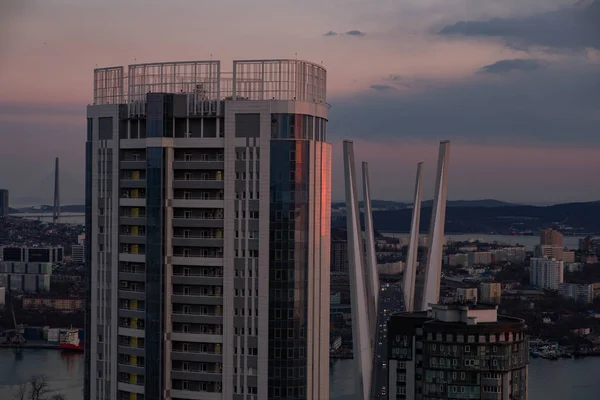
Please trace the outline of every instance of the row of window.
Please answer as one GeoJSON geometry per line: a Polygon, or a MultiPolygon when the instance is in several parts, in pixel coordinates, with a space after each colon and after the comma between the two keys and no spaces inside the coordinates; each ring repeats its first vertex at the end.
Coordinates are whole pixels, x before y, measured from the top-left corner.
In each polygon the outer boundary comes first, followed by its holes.
{"type": "MultiPolygon", "coordinates": [[[[247,386],[246,389],[246,393],[249,394],[257,394],[257,387],[249,386],[247,386]]],[[[244,386],[240,386],[238,389],[238,386],[234,386],[234,393],[237,394],[244,394],[244,386]]]]}
{"type": "Polygon", "coordinates": [[[234,354],[237,355],[237,354],[244,355],[257,356],[258,352],[258,349],[256,348],[248,348],[246,352],[246,350],[244,347],[240,347],[238,350],[238,347],[234,347],[234,354]]]}
{"type": "Polygon", "coordinates": [[[256,250],[255,250],[235,249],[235,257],[238,258],[244,258],[247,256],[250,258],[258,258],[259,256],[259,252],[260,251],[256,250]]]}
{"type": "Polygon", "coordinates": [[[236,288],[234,292],[236,297],[244,297],[248,296],[250,297],[254,296],[258,297],[258,289],[252,289],[250,288],[246,290],[247,289],[242,288],[240,289],[236,288]]]}
{"type": "MultiPolygon", "coordinates": [[[[259,212],[257,211],[249,211],[248,214],[248,218],[251,219],[258,219],[259,217],[259,212]]],[[[235,214],[235,218],[238,219],[239,219],[241,215],[242,220],[246,218],[246,212],[245,210],[243,211],[236,211],[235,214]]]]}
{"type": "MultiPolygon", "coordinates": [[[[448,352],[457,353],[460,348],[456,345],[448,345],[440,344],[439,347],[434,343],[430,345],[432,351],[436,351],[439,349],[440,353],[445,351],[448,352]]],[[[489,347],[485,346],[477,346],[478,354],[485,354],[489,347]]],[[[471,345],[464,345],[464,353],[471,353],[471,345]]],[[[495,353],[498,351],[498,346],[493,345],[495,346],[491,346],[492,352],[495,353]]]]}
{"type": "Polygon", "coordinates": [[[255,148],[256,154],[250,149],[248,150],[251,150],[247,152],[245,151],[236,151],[236,160],[239,161],[245,161],[246,159],[251,160],[259,160],[260,158],[260,148],[257,147],[255,148]]]}
{"type": "MultiPolygon", "coordinates": [[[[511,332],[502,332],[504,333],[481,335],[476,336],[474,335],[467,335],[466,339],[466,343],[476,343],[476,338],[478,343],[484,343],[507,342],[522,340],[524,339],[524,334],[519,332],[515,333],[511,332]]],[[[436,333],[434,338],[434,334],[430,332],[427,336],[427,340],[431,341],[434,340],[439,342],[441,341],[450,342],[465,343],[465,335],[461,334],[446,334],[444,339],[444,333],[436,333]]]]}
{"type": "Polygon", "coordinates": [[[236,172],[236,179],[239,180],[258,180],[259,178],[259,172],[257,171],[251,171],[247,172],[236,172]]]}
{"type": "Polygon", "coordinates": [[[259,192],[257,191],[255,192],[251,191],[249,192],[244,191],[240,192],[236,192],[236,199],[241,199],[246,200],[244,199],[249,199],[253,200],[254,199],[258,200],[260,197],[259,192]]]}
{"type": "MultiPolygon", "coordinates": [[[[237,316],[246,316],[246,314],[249,316],[253,316],[252,308],[249,308],[247,314],[245,310],[245,308],[235,308],[234,311],[234,315],[237,316]]],[[[254,310],[254,316],[258,316],[258,310],[254,310]]]]}

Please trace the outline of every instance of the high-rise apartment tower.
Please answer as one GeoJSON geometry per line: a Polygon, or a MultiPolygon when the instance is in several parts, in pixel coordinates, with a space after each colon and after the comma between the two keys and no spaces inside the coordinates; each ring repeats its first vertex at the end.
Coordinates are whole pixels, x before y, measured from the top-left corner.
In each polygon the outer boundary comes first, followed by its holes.
{"type": "Polygon", "coordinates": [[[298,60],[234,61],[232,74],[222,74],[219,60],[134,65],[94,70],[94,104],[88,107],[86,214],[86,256],[88,265],[85,399],[210,399],[327,399],[329,394],[329,302],[331,146],[326,141],[328,106],[326,102],[326,71],[320,65],[298,60]]]}

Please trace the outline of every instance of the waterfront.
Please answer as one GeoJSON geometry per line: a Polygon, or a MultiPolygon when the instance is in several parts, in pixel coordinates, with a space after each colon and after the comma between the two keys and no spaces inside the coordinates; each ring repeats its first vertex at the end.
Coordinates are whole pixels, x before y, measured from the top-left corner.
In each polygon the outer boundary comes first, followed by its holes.
{"type": "MultiPolygon", "coordinates": [[[[447,234],[445,239],[456,241],[466,241],[479,240],[488,243],[492,243],[496,242],[500,244],[515,245],[520,245],[525,246],[527,251],[533,251],[535,246],[540,243],[540,236],[499,235],[480,233],[470,233],[468,234],[447,234]]],[[[564,246],[572,250],[578,249],[579,239],[584,238],[581,236],[564,236],[563,239],[564,246]]],[[[408,238],[409,234],[407,233],[382,232],[382,235],[387,237],[402,238],[408,238]]],[[[420,237],[426,237],[426,234],[421,234],[420,237]]]]}
{"type": "MultiPolygon", "coordinates": [[[[56,350],[24,350],[19,353],[9,349],[0,349],[0,398],[10,400],[14,389],[22,382],[32,375],[41,374],[47,375],[52,389],[65,395],[67,400],[78,400],[82,399],[83,377],[83,354],[61,352],[56,350]]],[[[597,400],[600,392],[600,381],[597,376],[600,369],[600,356],[581,359],[562,359],[555,362],[541,359],[531,359],[529,371],[529,400],[563,400],[567,399],[588,400],[597,400]]],[[[333,363],[331,371],[331,400],[355,400],[353,393],[352,360],[338,360],[333,363]]]]}

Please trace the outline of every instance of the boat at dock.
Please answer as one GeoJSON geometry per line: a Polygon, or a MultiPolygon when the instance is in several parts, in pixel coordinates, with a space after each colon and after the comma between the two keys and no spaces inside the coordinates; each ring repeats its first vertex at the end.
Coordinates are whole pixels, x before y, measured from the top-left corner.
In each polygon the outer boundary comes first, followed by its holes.
{"type": "Polygon", "coordinates": [[[64,331],[60,333],[59,344],[61,350],[72,351],[84,351],[84,346],[79,336],[79,329],[70,328],[70,329],[64,331]]]}

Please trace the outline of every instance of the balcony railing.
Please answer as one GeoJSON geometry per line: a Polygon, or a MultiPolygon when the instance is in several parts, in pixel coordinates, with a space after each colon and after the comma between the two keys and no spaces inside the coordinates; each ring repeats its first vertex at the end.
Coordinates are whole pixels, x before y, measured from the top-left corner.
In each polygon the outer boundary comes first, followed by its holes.
{"type": "Polygon", "coordinates": [[[121,251],[120,254],[135,255],[145,255],[145,251],[132,252],[130,251],[121,251]]]}
{"type": "Polygon", "coordinates": [[[190,367],[186,369],[185,369],[181,367],[172,367],[172,371],[181,372],[201,373],[214,374],[220,374],[222,370],[218,367],[214,367],[210,369],[203,369],[196,367],[190,367]]]}
{"type": "Polygon", "coordinates": [[[223,235],[214,234],[214,235],[187,235],[173,235],[173,238],[184,239],[222,239],[223,235]]]}
{"type": "Polygon", "coordinates": [[[173,295],[182,296],[201,297],[216,297],[220,298],[223,297],[221,292],[214,292],[210,294],[189,293],[187,293],[187,294],[183,292],[177,291],[178,292],[173,292],[173,295]]]}
{"type": "Polygon", "coordinates": [[[172,352],[187,354],[201,354],[216,355],[220,355],[223,353],[219,350],[207,351],[196,350],[190,349],[186,350],[180,349],[173,349],[172,352]]]}
{"type": "Polygon", "coordinates": [[[120,287],[119,286],[119,291],[130,292],[145,292],[145,287],[138,288],[134,288],[126,287],[128,288],[120,287]]]}
{"type": "Polygon", "coordinates": [[[218,312],[196,313],[187,313],[180,311],[173,311],[172,315],[189,316],[202,316],[200,317],[207,316],[215,316],[219,317],[222,316],[222,312],[218,312]]]}
{"type": "Polygon", "coordinates": [[[119,342],[118,345],[118,346],[130,348],[144,349],[144,345],[143,344],[141,345],[139,344],[135,346],[131,345],[131,343],[127,343],[123,342],[124,343],[119,342]]]}
{"type": "Polygon", "coordinates": [[[184,253],[175,253],[174,252],[173,257],[192,258],[223,258],[223,253],[214,253],[204,254],[184,253]]]}
{"type": "Polygon", "coordinates": [[[197,273],[189,272],[191,273],[179,272],[174,272],[173,275],[176,276],[196,277],[217,278],[223,277],[223,274],[221,270],[220,272],[206,273],[197,273]]]}
{"type": "Polygon", "coordinates": [[[174,182],[196,181],[223,181],[223,179],[218,177],[209,177],[205,178],[199,177],[192,177],[188,178],[174,178],[174,182]]]}
{"type": "Polygon", "coordinates": [[[224,196],[223,195],[211,196],[198,196],[188,195],[186,196],[174,196],[175,201],[176,200],[223,200],[224,196]]]}
{"type": "Polygon", "coordinates": [[[212,335],[222,335],[222,330],[211,330],[197,331],[193,331],[187,330],[189,331],[185,331],[182,329],[173,329],[173,333],[192,334],[212,335]]]}
{"type": "Polygon", "coordinates": [[[222,162],[224,161],[223,157],[217,157],[209,159],[189,159],[178,157],[173,160],[175,162],[189,162],[194,163],[213,162],[222,162]]]}
{"type": "Polygon", "coordinates": [[[130,311],[136,311],[143,312],[145,311],[145,307],[137,307],[135,308],[131,307],[119,306],[119,310],[130,311]]]}
{"type": "Polygon", "coordinates": [[[205,216],[191,216],[187,217],[183,216],[174,216],[173,219],[188,220],[223,220],[223,216],[219,217],[212,215],[207,215],[205,216]]]}

